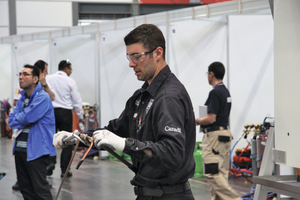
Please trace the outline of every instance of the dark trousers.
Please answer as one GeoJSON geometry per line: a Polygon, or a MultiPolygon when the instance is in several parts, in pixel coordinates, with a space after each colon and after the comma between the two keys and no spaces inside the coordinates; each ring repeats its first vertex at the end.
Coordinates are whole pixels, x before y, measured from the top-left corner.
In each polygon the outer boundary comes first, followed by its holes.
{"type": "Polygon", "coordinates": [[[32,161],[27,162],[27,153],[23,152],[15,151],[15,165],[17,174],[17,178],[20,190],[25,200],[53,200],[52,195],[50,191],[49,183],[46,179],[46,168],[48,164],[49,160],[49,156],[43,156],[32,161]]]}
{"type": "MultiPolygon", "coordinates": [[[[56,130],[72,132],[73,120],[72,115],[72,110],[65,109],[61,108],[55,108],[54,110],[55,116],[56,130]]],[[[65,172],[72,156],[72,154],[73,146],[69,146],[63,149],[62,150],[62,151],[60,159],[60,166],[63,173],[65,172]]],[[[51,156],[51,158],[52,162],[56,163],[56,158],[55,156],[51,156]]]]}

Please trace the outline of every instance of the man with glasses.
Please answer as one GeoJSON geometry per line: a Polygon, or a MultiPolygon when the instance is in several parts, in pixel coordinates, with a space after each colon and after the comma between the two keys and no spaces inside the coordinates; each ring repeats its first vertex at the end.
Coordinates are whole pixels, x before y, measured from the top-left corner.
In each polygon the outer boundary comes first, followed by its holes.
{"type": "Polygon", "coordinates": [[[214,62],[208,66],[208,83],[214,87],[210,92],[207,101],[204,103],[207,107],[207,115],[202,118],[196,118],[197,125],[201,125],[201,128],[204,133],[202,141],[202,154],[206,179],[212,188],[211,190],[212,200],[241,200],[238,194],[232,190],[228,183],[228,177],[231,145],[232,135],[229,129],[229,116],[231,108],[231,97],[229,92],[222,81],[225,74],[225,68],[223,64],[219,62],[214,62]]]}
{"type": "MultiPolygon", "coordinates": [[[[34,66],[38,67],[40,73],[39,76],[39,82],[46,93],[48,93],[51,98],[52,102],[55,98],[55,95],[51,89],[51,86],[47,84],[46,80],[46,76],[48,73],[48,65],[45,61],[41,60],[39,60],[35,62],[34,66]]],[[[20,98],[21,98],[21,93],[20,95],[21,90],[22,89],[18,88],[14,96],[14,105],[15,107],[17,103],[20,98]]],[[[47,168],[47,174],[48,176],[52,175],[53,171],[55,166],[54,166],[51,161],[49,165],[47,168]]],[[[18,180],[12,187],[13,190],[19,190],[19,187],[18,180]]],[[[56,154],[56,149],[54,149],[54,152],[52,152],[51,156],[55,156],[56,154]]],[[[54,131],[53,134],[55,133],[54,131]]]]}
{"type": "Polygon", "coordinates": [[[46,178],[46,171],[49,161],[49,157],[55,150],[52,144],[53,136],[55,130],[54,111],[50,96],[43,90],[41,85],[39,82],[39,70],[36,66],[26,65],[19,74],[19,83],[21,90],[21,97],[13,111],[9,116],[9,121],[8,123],[11,128],[18,129],[15,134],[15,142],[13,150],[19,187],[24,199],[35,199],[52,200],[49,184],[46,178]]]}
{"type": "MultiPolygon", "coordinates": [[[[34,66],[38,67],[40,72],[39,79],[39,81],[44,90],[50,95],[52,102],[55,99],[55,95],[48,84],[47,84],[46,80],[46,76],[48,73],[48,63],[42,60],[39,60],[35,62],[34,66]]],[[[14,97],[14,107],[21,96],[20,93],[20,89],[17,89],[16,93],[14,97]]]]}
{"type": "MultiPolygon", "coordinates": [[[[134,168],[136,168],[134,177],[130,183],[135,186],[134,191],[138,200],[155,199],[190,200],[194,199],[188,180],[194,175],[195,164],[193,155],[195,144],[195,119],[192,104],[189,96],[185,88],[171,71],[165,60],[165,40],[163,34],[155,25],[149,24],[143,24],[131,31],[124,39],[129,65],[133,70],[138,80],[144,81],[142,88],[138,89],[127,102],[124,110],[119,118],[111,120],[105,128],[87,132],[93,136],[95,147],[99,149],[106,146],[118,151],[122,151],[131,156],[134,168]]],[[[58,132],[54,137],[53,143],[55,147],[60,148],[67,146],[62,140],[71,134],[66,132],[58,132]]]]}
{"type": "MultiPolygon", "coordinates": [[[[80,121],[84,124],[82,104],[81,96],[78,90],[77,84],[73,79],[69,77],[72,72],[72,64],[67,60],[62,60],[57,67],[59,71],[54,74],[47,76],[47,81],[52,87],[55,94],[55,99],[53,103],[55,115],[56,130],[63,131],[67,131],[72,132],[73,127],[73,116],[72,111],[74,107],[80,121]]],[[[61,153],[60,161],[61,173],[61,177],[63,177],[65,173],[72,155],[73,146],[69,146],[63,149],[61,153]]],[[[52,164],[56,164],[56,157],[52,157],[52,164]]],[[[71,177],[72,173],[69,171],[66,177],[71,177]]]]}

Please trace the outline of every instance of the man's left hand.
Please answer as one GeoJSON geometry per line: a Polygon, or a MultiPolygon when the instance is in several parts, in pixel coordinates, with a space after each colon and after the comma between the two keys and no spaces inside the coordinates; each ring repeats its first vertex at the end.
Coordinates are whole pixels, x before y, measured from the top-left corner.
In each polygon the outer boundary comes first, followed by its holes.
{"type": "Polygon", "coordinates": [[[105,130],[98,130],[94,132],[93,131],[93,136],[94,144],[97,149],[100,149],[104,147],[102,146],[107,146],[113,150],[119,151],[123,151],[125,147],[125,138],[120,137],[109,131],[104,129],[105,130]]]}

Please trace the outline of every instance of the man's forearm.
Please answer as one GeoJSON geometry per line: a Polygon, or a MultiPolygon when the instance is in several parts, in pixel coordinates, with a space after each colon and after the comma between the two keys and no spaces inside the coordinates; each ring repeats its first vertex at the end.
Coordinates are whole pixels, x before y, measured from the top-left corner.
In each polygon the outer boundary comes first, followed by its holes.
{"type": "Polygon", "coordinates": [[[55,95],[52,91],[48,86],[47,84],[45,85],[43,85],[44,91],[48,93],[52,101],[56,100],[55,99],[55,95]]]}
{"type": "Polygon", "coordinates": [[[214,123],[216,118],[216,114],[209,113],[208,115],[202,118],[196,118],[195,121],[196,119],[196,124],[199,125],[208,125],[214,123]]]}

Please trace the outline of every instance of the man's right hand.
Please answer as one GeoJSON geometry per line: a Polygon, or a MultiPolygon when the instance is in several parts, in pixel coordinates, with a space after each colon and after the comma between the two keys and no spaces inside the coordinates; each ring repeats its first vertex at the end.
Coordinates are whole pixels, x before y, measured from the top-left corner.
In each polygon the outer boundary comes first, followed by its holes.
{"type": "Polygon", "coordinates": [[[41,85],[46,85],[47,84],[46,81],[45,74],[44,73],[40,73],[39,78],[39,82],[40,80],[41,85]]]}
{"type": "Polygon", "coordinates": [[[78,141],[76,140],[78,139],[74,138],[69,141],[65,142],[63,140],[68,137],[73,135],[72,134],[72,133],[65,131],[61,131],[54,134],[53,141],[53,145],[55,148],[62,149],[68,146],[69,145],[73,145],[78,141]]]}

